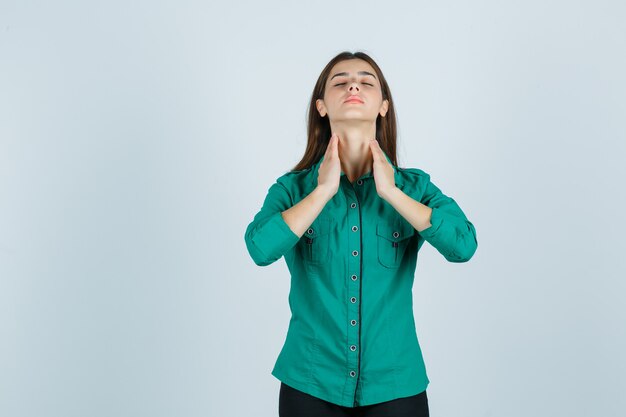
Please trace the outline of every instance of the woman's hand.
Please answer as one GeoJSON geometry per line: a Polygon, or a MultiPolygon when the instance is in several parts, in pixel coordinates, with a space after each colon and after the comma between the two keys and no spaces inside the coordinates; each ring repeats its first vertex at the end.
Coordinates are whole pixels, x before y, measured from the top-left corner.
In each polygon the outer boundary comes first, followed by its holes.
{"type": "Polygon", "coordinates": [[[393,167],[387,160],[384,153],[380,147],[378,142],[376,139],[372,139],[369,144],[373,157],[373,168],[372,166],[377,193],[381,198],[386,199],[386,196],[396,187],[393,167]]]}
{"type": "Polygon", "coordinates": [[[318,188],[324,189],[327,193],[329,199],[337,193],[340,184],[341,166],[338,150],[338,145],[339,139],[336,133],[333,133],[329,141],[323,160],[318,169],[318,188]]]}

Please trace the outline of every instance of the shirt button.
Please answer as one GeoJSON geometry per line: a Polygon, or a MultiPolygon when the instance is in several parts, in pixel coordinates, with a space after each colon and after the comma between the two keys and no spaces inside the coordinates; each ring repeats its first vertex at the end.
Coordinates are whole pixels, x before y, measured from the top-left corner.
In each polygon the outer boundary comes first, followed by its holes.
{"type": "Polygon", "coordinates": [[[355,249],[352,253],[354,257],[355,255],[355,258],[358,254],[358,251],[356,250],[355,249]]]}
{"type": "Polygon", "coordinates": [[[363,182],[360,178],[357,182],[358,185],[362,185],[363,183],[363,182]]]}
{"type": "Polygon", "coordinates": [[[354,326],[358,323],[357,322],[356,320],[351,320],[351,325],[354,326]]]}
{"type": "Polygon", "coordinates": [[[308,234],[313,234],[314,230],[311,228],[310,227],[307,231],[308,234]]]}
{"type": "Polygon", "coordinates": [[[395,238],[399,237],[399,233],[396,231],[393,232],[393,237],[395,238]]]}
{"type": "Polygon", "coordinates": [[[351,377],[355,377],[356,376],[356,372],[354,371],[350,371],[350,375],[351,377]]]}
{"type": "Polygon", "coordinates": [[[352,280],[355,281],[357,280],[357,275],[354,275],[354,273],[351,277],[352,280]]]}
{"type": "Polygon", "coordinates": [[[356,208],[357,204],[356,206],[356,203],[352,202],[350,207],[352,208],[356,208]]]}
{"type": "Polygon", "coordinates": [[[356,350],[356,346],[355,345],[351,345],[350,348],[351,351],[355,351],[356,350]]]}
{"type": "Polygon", "coordinates": [[[353,303],[356,303],[356,297],[351,297],[350,301],[353,303]]]}
{"type": "Polygon", "coordinates": [[[352,231],[356,232],[357,230],[358,232],[358,226],[353,226],[352,229],[352,231]]]}

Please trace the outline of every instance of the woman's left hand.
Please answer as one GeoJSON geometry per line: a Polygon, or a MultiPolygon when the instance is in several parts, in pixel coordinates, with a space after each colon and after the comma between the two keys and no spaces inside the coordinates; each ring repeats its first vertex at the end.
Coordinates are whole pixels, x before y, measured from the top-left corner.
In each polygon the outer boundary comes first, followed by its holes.
{"type": "Polygon", "coordinates": [[[372,139],[369,144],[373,157],[373,168],[372,166],[377,193],[381,198],[385,199],[388,194],[396,187],[393,166],[388,162],[384,153],[376,139],[372,139]]]}

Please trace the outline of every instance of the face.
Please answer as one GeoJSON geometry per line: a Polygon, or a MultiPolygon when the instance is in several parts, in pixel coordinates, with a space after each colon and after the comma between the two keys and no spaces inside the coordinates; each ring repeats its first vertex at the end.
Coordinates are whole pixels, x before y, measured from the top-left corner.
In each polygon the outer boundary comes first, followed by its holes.
{"type": "Polygon", "coordinates": [[[331,70],[325,88],[324,98],[316,100],[316,104],[318,111],[322,117],[327,115],[332,122],[353,120],[374,122],[379,114],[384,117],[388,108],[388,100],[383,100],[381,86],[375,71],[371,65],[362,59],[351,59],[337,63],[331,70]]]}

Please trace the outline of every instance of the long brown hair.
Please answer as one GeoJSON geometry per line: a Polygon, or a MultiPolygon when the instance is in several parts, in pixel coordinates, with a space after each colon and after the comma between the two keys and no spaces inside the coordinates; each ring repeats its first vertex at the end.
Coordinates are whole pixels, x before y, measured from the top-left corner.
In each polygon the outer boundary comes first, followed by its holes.
{"type": "Polygon", "coordinates": [[[344,51],[332,58],[322,71],[315,85],[308,108],[307,143],[304,155],[301,160],[291,171],[307,169],[317,162],[325,152],[332,133],[328,116],[321,117],[316,107],[316,99],[323,99],[327,80],[334,65],[341,61],[353,59],[361,59],[369,63],[374,69],[381,85],[382,99],[389,101],[388,109],[385,117],[377,116],[376,123],[376,137],[380,146],[390,159],[397,167],[396,143],[397,125],[394,104],[388,84],[378,65],[370,56],[363,52],[353,52],[344,51]]]}

